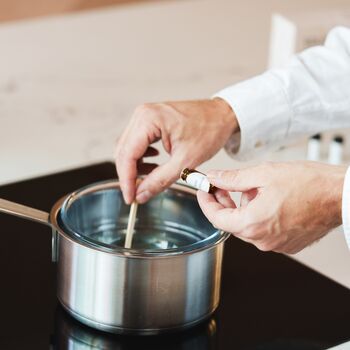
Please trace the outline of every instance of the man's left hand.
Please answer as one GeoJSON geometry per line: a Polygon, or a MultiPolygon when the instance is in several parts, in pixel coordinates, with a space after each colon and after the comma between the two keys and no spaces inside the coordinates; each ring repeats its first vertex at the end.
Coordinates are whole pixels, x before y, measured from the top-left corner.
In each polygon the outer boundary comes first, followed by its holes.
{"type": "Polygon", "coordinates": [[[301,161],[301,162],[266,163],[253,167],[228,171],[211,171],[207,175],[211,183],[219,189],[213,194],[198,191],[197,195],[199,203],[204,213],[214,226],[231,233],[245,241],[250,242],[263,251],[273,251],[294,254],[321,238],[328,232],[341,224],[341,213],[342,191],[346,170],[346,166],[335,166],[321,163],[301,161]],[[227,192],[242,192],[240,207],[237,208],[227,192]]]}

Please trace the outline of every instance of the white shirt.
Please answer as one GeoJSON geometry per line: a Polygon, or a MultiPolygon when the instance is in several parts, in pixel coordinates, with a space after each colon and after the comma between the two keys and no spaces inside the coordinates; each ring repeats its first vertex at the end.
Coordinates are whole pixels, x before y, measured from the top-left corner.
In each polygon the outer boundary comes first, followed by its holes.
{"type": "MultiPolygon", "coordinates": [[[[339,128],[350,127],[350,29],[345,27],[337,27],[329,33],[324,45],[310,48],[295,56],[285,69],[270,70],[261,75],[226,88],[215,95],[223,99],[230,104],[237,117],[240,128],[240,134],[233,135],[225,147],[228,152],[239,159],[248,159],[259,153],[285,144],[302,136],[315,134],[325,130],[339,128]]],[[[343,196],[343,226],[347,242],[350,249],[350,170],[348,170],[345,178],[343,196]]]]}

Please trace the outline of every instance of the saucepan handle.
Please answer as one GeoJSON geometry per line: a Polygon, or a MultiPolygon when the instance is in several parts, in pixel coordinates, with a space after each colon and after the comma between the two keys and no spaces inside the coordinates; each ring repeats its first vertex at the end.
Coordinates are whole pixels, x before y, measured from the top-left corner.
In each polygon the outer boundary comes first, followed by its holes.
{"type": "Polygon", "coordinates": [[[49,213],[36,209],[26,206],[0,198],[0,212],[1,212],[16,216],[26,219],[34,221],[51,226],[49,219],[49,213]]]}
{"type": "MultiPolygon", "coordinates": [[[[22,218],[34,221],[40,223],[45,224],[51,227],[52,226],[49,219],[49,213],[36,209],[6,200],[0,198],[0,212],[16,216],[22,218]]],[[[54,229],[52,229],[52,261],[57,263],[57,231],[54,229]]]]}

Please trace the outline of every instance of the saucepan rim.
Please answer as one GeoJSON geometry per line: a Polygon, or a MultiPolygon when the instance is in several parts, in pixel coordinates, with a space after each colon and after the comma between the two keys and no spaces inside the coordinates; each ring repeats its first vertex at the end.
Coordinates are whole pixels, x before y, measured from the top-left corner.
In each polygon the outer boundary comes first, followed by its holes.
{"type": "MultiPolygon", "coordinates": [[[[52,225],[57,228],[59,233],[63,235],[67,238],[88,248],[115,255],[139,258],[142,257],[164,257],[177,255],[190,254],[203,250],[207,250],[226,240],[230,235],[230,234],[221,230],[217,230],[211,235],[195,243],[177,248],[163,249],[132,249],[121,247],[112,247],[102,243],[90,240],[78,232],[77,232],[63,223],[62,214],[67,207],[76,197],[101,190],[106,190],[115,188],[119,188],[119,181],[112,179],[90,184],[72,192],[58,201],[54,206],[50,214],[50,220],[52,225]]],[[[195,195],[196,190],[186,185],[178,183],[174,183],[170,188],[170,190],[175,190],[190,194],[195,195]]]]}

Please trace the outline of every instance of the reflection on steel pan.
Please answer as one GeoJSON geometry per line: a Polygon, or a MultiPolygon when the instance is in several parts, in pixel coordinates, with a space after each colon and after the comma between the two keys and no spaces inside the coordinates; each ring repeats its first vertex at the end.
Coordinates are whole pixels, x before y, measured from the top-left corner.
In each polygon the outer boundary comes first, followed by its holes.
{"type": "Polygon", "coordinates": [[[52,350],[59,350],[132,350],[136,349],[169,350],[214,350],[216,347],[216,322],[214,317],[205,322],[191,329],[166,335],[150,336],[140,336],[118,335],[111,334],[95,330],[78,322],[65,312],[59,305],[56,310],[55,321],[55,333],[52,339],[52,350]]]}

